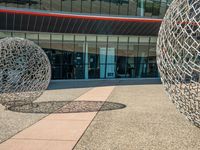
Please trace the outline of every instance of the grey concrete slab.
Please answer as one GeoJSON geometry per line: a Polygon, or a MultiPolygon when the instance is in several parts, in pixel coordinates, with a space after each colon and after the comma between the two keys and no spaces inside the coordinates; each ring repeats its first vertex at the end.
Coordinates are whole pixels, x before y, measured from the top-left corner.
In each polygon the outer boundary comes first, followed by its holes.
{"type": "Polygon", "coordinates": [[[50,90],[65,89],[86,88],[99,87],[111,86],[116,85],[140,85],[153,84],[157,84],[161,83],[160,79],[158,78],[117,78],[115,79],[93,79],[85,80],[81,79],[79,80],[52,80],[48,89],[50,90]]]}
{"type": "MultiPolygon", "coordinates": [[[[37,99],[37,102],[50,101],[70,101],[75,99],[91,89],[92,88],[72,88],[74,89],[70,88],[72,89],[66,89],[50,90],[46,90],[43,94],[42,96],[37,99]]],[[[59,86],[59,84],[58,82],[56,85],[56,87],[58,83],[59,86]]]]}
{"type": "Polygon", "coordinates": [[[116,102],[121,103],[126,105],[126,108],[118,110],[99,112],[74,149],[75,150],[144,150],[175,150],[179,149],[184,150],[196,150],[200,149],[200,129],[194,126],[186,120],[184,116],[177,111],[174,105],[170,102],[163,89],[162,85],[158,84],[159,85],[139,85],[121,86],[117,86],[107,101],[112,102],[116,102]]]}
{"type": "Polygon", "coordinates": [[[29,114],[13,112],[5,109],[1,104],[0,106],[0,143],[4,141],[22,130],[23,129],[31,125],[47,115],[48,114],[29,114]]]}
{"type": "MultiPolygon", "coordinates": [[[[19,132],[26,128],[35,123],[44,117],[48,115],[49,114],[39,113],[23,113],[15,112],[7,110],[0,104],[0,143],[6,140],[14,135],[19,132]]],[[[56,101],[71,101],[77,98],[81,95],[91,89],[87,87],[87,88],[66,89],[52,90],[49,88],[50,89],[44,92],[44,93],[36,102],[56,101]]],[[[54,82],[54,84],[50,86],[53,88],[54,86],[58,87],[60,83],[58,82],[54,82]]]]}

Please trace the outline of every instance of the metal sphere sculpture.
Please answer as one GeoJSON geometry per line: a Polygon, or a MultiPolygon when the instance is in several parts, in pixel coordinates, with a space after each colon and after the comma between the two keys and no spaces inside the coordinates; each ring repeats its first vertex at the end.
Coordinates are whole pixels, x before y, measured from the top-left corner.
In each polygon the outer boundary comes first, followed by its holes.
{"type": "Polygon", "coordinates": [[[0,40],[0,103],[6,106],[28,103],[31,103],[39,97],[48,86],[49,82],[50,82],[51,72],[50,64],[48,58],[42,49],[37,45],[33,42],[26,39],[18,38],[5,38],[0,40]]]}
{"type": "Polygon", "coordinates": [[[171,4],[165,16],[160,29],[157,44],[157,62],[160,73],[161,79],[168,94],[173,103],[175,103],[177,107],[181,113],[185,114],[188,119],[197,126],[200,127],[200,8],[200,4],[198,0],[174,0],[171,4]]]}

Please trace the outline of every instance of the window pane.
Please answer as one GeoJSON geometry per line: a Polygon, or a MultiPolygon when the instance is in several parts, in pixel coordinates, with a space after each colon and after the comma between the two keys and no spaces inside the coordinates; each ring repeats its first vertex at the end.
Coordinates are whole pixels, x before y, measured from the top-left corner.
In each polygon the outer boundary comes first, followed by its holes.
{"type": "Polygon", "coordinates": [[[128,66],[127,64],[128,70],[128,75],[129,73],[131,78],[135,78],[136,76],[136,71],[137,57],[138,50],[139,46],[136,44],[132,45],[134,44],[130,44],[128,47],[128,56],[127,54],[128,58],[128,66]]]}
{"type": "Polygon", "coordinates": [[[152,15],[155,16],[159,16],[160,14],[160,1],[154,1],[152,15]]]}
{"type": "Polygon", "coordinates": [[[17,3],[17,7],[24,8],[29,8],[32,3],[30,2],[32,1],[23,1],[17,0],[18,2],[17,3]]]}
{"type": "Polygon", "coordinates": [[[64,78],[63,73],[63,52],[61,51],[52,50],[51,60],[52,76],[53,79],[62,79],[64,78]]]}
{"type": "Polygon", "coordinates": [[[138,44],[139,40],[139,37],[137,36],[133,36],[129,37],[129,43],[136,44],[138,44]]]}
{"type": "Polygon", "coordinates": [[[81,12],[81,8],[82,0],[72,0],[72,12],[81,12]]]}
{"type": "Polygon", "coordinates": [[[128,42],[128,37],[124,36],[120,36],[119,38],[119,42],[123,42],[123,44],[127,44],[128,42]]]}
{"type": "Polygon", "coordinates": [[[66,34],[68,35],[64,35],[64,41],[70,41],[70,42],[74,41],[74,35],[66,34]]]}
{"type": "Polygon", "coordinates": [[[39,45],[43,48],[50,48],[50,34],[41,34],[40,32],[39,37],[39,45]]]}
{"type": "Polygon", "coordinates": [[[129,6],[128,15],[136,16],[137,12],[137,4],[136,0],[129,0],[129,6]]]}
{"type": "Polygon", "coordinates": [[[43,4],[43,1],[39,0],[35,0],[35,2],[30,4],[30,8],[35,9],[40,9],[42,4],[43,4]]]}
{"type": "Polygon", "coordinates": [[[127,0],[124,1],[125,0],[120,1],[120,13],[118,14],[123,15],[127,15],[128,13],[128,5],[129,1],[127,0]]]}
{"type": "Polygon", "coordinates": [[[60,34],[52,34],[51,37],[51,48],[57,50],[62,50],[62,35],[60,34]]]}
{"type": "Polygon", "coordinates": [[[92,5],[92,13],[98,13],[96,14],[100,13],[101,0],[93,0],[95,1],[91,1],[92,5]]]}
{"type": "Polygon", "coordinates": [[[152,43],[156,44],[157,42],[157,37],[151,37],[150,39],[150,43],[152,43]]]}
{"type": "Polygon", "coordinates": [[[153,0],[146,0],[145,7],[145,16],[150,17],[152,16],[153,8],[153,4],[154,6],[153,0]]]}
{"type": "Polygon", "coordinates": [[[84,52],[83,54],[84,50],[84,44],[85,46],[84,42],[75,42],[75,55],[74,53],[75,57],[75,61],[74,59],[75,65],[75,78],[78,79],[84,79],[85,72],[84,71],[85,67],[84,69],[85,65],[84,67],[84,52]]]}
{"type": "Polygon", "coordinates": [[[139,63],[146,63],[147,61],[147,59],[149,51],[148,52],[149,48],[149,45],[139,45],[139,49],[138,54],[139,63]]]}
{"type": "MultiPolygon", "coordinates": [[[[156,45],[150,45],[149,48],[149,57],[156,57],[156,45]]],[[[156,61],[153,62],[156,63],[156,61]]],[[[152,63],[152,62],[151,61],[151,63],[152,63]]]]}
{"type": "Polygon", "coordinates": [[[106,61],[107,57],[106,55],[107,49],[107,36],[98,36],[97,39],[98,43],[97,41],[97,50],[99,54],[99,65],[100,71],[99,69],[100,78],[106,78],[106,63],[107,65],[106,61]]]}
{"type": "Polygon", "coordinates": [[[73,11],[72,10],[72,0],[64,0],[66,1],[62,1],[62,11],[69,12],[73,11]]]}
{"type": "Polygon", "coordinates": [[[74,52],[74,35],[64,35],[63,48],[63,50],[67,51],[74,52]]]}
{"type": "Polygon", "coordinates": [[[160,10],[160,17],[164,17],[167,7],[167,3],[161,3],[160,10]]]}
{"type": "Polygon", "coordinates": [[[61,1],[63,0],[51,0],[51,5],[52,9],[50,10],[54,10],[59,11],[61,10],[61,1]]]}
{"type": "Polygon", "coordinates": [[[103,42],[107,43],[107,36],[98,36],[97,38],[98,42],[103,42]]]}
{"type": "Polygon", "coordinates": [[[155,63],[148,63],[147,66],[147,72],[146,77],[158,77],[158,73],[157,64],[155,63]]]}
{"type": "Polygon", "coordinates": [[[140,16],[144,16],[145,4],[145,0],[138,0],[137,3],[138,1],[137,6],[137,15],[140,16]]]}
{"type": "Polygon", "coordinates": [[[91,5],[92,1],[88,0],[83,0],[82,3],[82,12],[86,13],[90,13],[92,8],[91,9],[91,5]]]}
{"type": "Polygon", "coordinates": [[[119,1],[111,0],[111,3],[110,14],[118,15],[119,13],[119,5],[120,7],[119,1]]]}
{"type": "Polygon", "coordinates": [[[15,32],[13,32],[13,37],[16,37],[25,38],[25,33],[15,32]]]}
{"type": "Polygon", "coordinates": [[[0,38],[11,37],[11,32],[0,32],[0,38]]]}
{"type": "Polygon", "coordinates": [[[118,47],[117,56],[117,64],[116,69],[118,79],[119,78],[123,78],[131,76],[128,74],[127,61],[127,52],[128,46],[127,48],[127,43],[119,43],[118,47]]]}
{"type": "Polygon", "coordinates": [[[38,35],[39,34],[30,33],[26,33],[26,38],[30,40],[36,42],[34,43],[38,43],[39,40],[37,39],[39,38],[38,35]]]}
{"type": "Polygon", "coordinates": [[[52,4],[51,5],[52,0],[40,0],[41,2],[41,9],[44,10],[51,10],[52,4]]]}
{"type": "Polygon", "coordinates": [[[140,44],[149,44],[149,39],[151,38],[147,37],[140,37],[139,40],[140,44]]]}
{"type": "Polygon", "coordinates": [[[109,14],[109,9],[110,3],[109,5],[110,1],[109,3],[110,0],[102,0],[101,3],[101,14],[109,14]]]}
{"type": "Polygon", "coordinates": [[[6,6],[6,1],[0,1],[0,6],[6,6]]]}
{"type": "Polygon", "coordinates": [[[94,41],[90,42],[92,41],[88,42],[88,63],[87,61],[88,65],[88,72],[90,80],[92,78],[99,78],[100,73],[99,66],[99,53],[98,53],[96,41],[94,41]]]}
{"type": "Polygon", "coordinates": [[[18,0],[7,0],[6,6],[11,7],[17,7],[18,0]]]}
{"type": "Polygon", "coordinates": [[[146,77],[147,67],[147,63],[137,63],[136,66],[136,76],[137,78],[141,78],[146,77]]]}

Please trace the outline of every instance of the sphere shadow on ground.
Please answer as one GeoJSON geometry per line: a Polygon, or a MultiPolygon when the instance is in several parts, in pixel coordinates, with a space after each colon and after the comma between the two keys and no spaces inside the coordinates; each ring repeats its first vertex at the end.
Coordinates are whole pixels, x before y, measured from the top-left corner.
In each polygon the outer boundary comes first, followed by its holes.
{"type": "Polygon", "coordinates": [[[28,104],[12,106],[8,107],[8,110],[16,112],[27,113],[43,113],[47,114],[56,113],[75,113],[88,112],[107,111],[122,109],[126,107],[126,105],[119,103],[112,102],[98,101],[48,101],[46,102],[35,102],[31,104],[28,104]]]}

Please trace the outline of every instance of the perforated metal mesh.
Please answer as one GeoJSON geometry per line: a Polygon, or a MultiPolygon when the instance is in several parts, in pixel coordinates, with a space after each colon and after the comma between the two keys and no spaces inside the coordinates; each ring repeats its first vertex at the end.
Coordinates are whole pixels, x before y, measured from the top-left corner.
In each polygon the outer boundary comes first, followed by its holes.
{"type": "Polygon", "coordinates": [[[38,46],[32,42],[28,40],[20,38],[5,38],[0,40],[0,103],[4,105],[10,105],[20,103],[20,104],[29,103],[37,99],[43,92],[47,87],[49,83],[51,75],[50,64],[48,59],[46,55],[42,49],[38,46]]]}
{"type": "Polygon", "coordinates": [[[200,126],[200,77],[200,0],[174,0],[170,6],[165,16],[161,26],[158,38],[157,47],[157,61],[162,81],[168,94],[171,99],[176,105],[180,112],[186,115],[186,117],[196,125],[200,126]]]}

